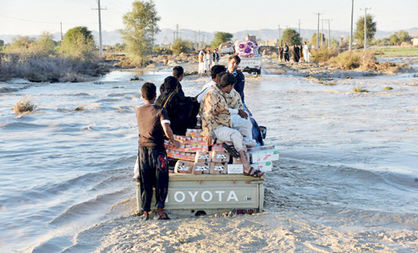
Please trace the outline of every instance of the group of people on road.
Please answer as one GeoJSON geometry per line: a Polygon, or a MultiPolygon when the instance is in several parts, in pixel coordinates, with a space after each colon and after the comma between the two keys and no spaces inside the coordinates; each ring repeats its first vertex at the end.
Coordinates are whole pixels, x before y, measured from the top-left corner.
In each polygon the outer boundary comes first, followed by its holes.
{"type": "Polygon", "coordinates": [[[209,48],[205,49],[203,49],[199,52],[198,57],[199,66],[198,67],[198,74],[201,75],[209,74],[212,66],[219,64],[220,59],[220,55],[217,48],[216,47],[213,51],[209,48]]]}
{"type": "Polygon", "coordinates": [[[292,58],[294,62],[305,62],[309,63],[310,61],[310,55],[309,46],[305,40],[303,47],[302,45],[293,45],[291,49],[285,42],[284,46],[280,45],[278,49],[279,51],[279,57],[281,62],[289,62],[290,60],[290,55],[292,55],[292,58]]]}
{"type": "Polygon", "coordinates": [[[164,205],[168,188],[168,162],[163,140],[168,139],[175,147],[180,144],[174,139],[174,135],[185,135],[187,128],[195,128],[197,121],[197,114],[200,114],[202,121],[202,133],[207,139],[209,144],[216,140],[223,143],[225,148],[232,154],[240,158],[244,168],[244,174],[255,177],[259,177],[263,175],[262,171],[252,168],[244,153],[244,143],[253,143],[253,122],[250,118],[250,112],[246,108],[244,100],[244,94],[245,78],[242,72],[237,69],[241,60],[239,56],[233,55],[228,60],[228,66],[214,64],[210,69],[211,80],[202,88],[200,93],[193,97],[185,96],[181,83],[185,72],[181,66],[174,67],[172,76],[166,77],[160,88],[160,94],[157,98],[156,86],[149,82],[144,83],[141,89],[141,96],[146,104],[137,107],[136,112],[139,133],[138,148],[138,158],[139,172],[135,177],[140,183],[140,188],[142,204],[142,211],[145,219],[149,219],[153,192],[153,186],[155,189],[157,213],[160,219],[169,219],[164,209],[164,205]]]}

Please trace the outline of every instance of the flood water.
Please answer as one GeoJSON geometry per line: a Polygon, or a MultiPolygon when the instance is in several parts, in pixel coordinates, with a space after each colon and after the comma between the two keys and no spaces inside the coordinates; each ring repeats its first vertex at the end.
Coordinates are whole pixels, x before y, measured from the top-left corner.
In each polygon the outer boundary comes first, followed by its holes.
{"type": "MultiPolygon", "coordinates": [[[[260,125],[268,126],[266,143],[275,145],[280,152],[280,162],[266,176],[265,213],[254,218],[275,219],[286,217],[296,222],[304,220],[312,231],[318,226],[348,232],[361,231],[356,238],[361,243],[380,231],[388,237],[394,230],[405,236],[384,244],[381,249],[408,252],[417,250],[418,206],[418,79],[409,73],[392,76],[365,77],[360,79],[337,80],[335,86],[324,86],[301,77],[286,75],[270,75],[266,72],[261,78],[247,78],[245,92],[247,105],[260,125]],[[369,93],[354,93],[353,87],[368,89],[369,93]],[[389,85],[393,90],[384,90],[389,85]]],[[[104,224],[113,224],[124,216],[126,224],[134,211],[135,183],[130,180],[137,150],[137,134],[135,106],[143,104],[138,95],[141,82],[130,82],[134,73],[114,71],[95,82],[80,83],[29,84],[22,79],[0,84],[0,248],[2,252],[26,251],[45,252],[106,250],[101,245],[107,236],[98,234],[108,230],[94,229],[104,224]],[[37,107],[36,112],[18,118],[11,108],[26,95],[37,107]]],[[[181,83],[186,95],[196,95],[209,78],[189,77],[181,83]]],[[[141,78],[159,85],[171,71],[146,72],[141,78]]],[[[214,222],[234,223],[238,218],[251,222],[251,215],[244,218],[233,217],[214,222]]],[[[298,238],[295,233],[296,251],[312,251],[304,244],[297,245],[298,238]]],[[[279,225],[292,232],[293,223],[287,227],[283,223],[279,225]]],[[[118,238],[114,239],[112,245],[118,245],[118,238]]],[[[329,245],[324,251],[334,251],[329,245]]],[[[181,218],[170,221],[181,223],[181,218]]]]}

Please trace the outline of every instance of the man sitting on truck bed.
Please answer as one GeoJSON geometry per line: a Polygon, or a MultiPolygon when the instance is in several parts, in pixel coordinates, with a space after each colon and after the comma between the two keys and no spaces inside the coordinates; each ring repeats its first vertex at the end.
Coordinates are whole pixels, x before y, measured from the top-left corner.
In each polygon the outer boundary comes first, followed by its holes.
{"type": "Polygon", "coordinates": [[[251,167],[245,156],[243,149],[243,138],[241,134],[238,130],[232,128],[231,116],[225,95],[232,91],[235,79],[231,73],[225,73],[221,78],[220,82],[214,86],[212,86],[201,102],[200,113],[202,120],[202,134],[210,139],[215,138],[222,142],[232,142],[235,149],[238,153],[244,167],[244,174],[256,177],[262,176],[263,174],[260,170],[256,170],[251,167]]]}
{"type": "Polygon", "coordinates": [[[227,67],[228,72],[234,76],[236,80],[234,84],[234,88],[239,94],[241,98],[243,104],[245,104],[244,97],[245,75],[244,77],[244,75],[241,71],[237,69],[241,61],[240,57],[237,55],[233,55],[229,57],[228,64],[228,69],[227,67]]]}
{"type": "MultiPolygon", "coordinates": [[[[255,144],[255,142],[252,138],[252,124],[247,114],[244,109],[239,93],[233,88],[230,93],[224,93],[228,107],[231,117],[232,127],[240,132],[244,136],[244,140],[246,143],[255,144]]],[[[222,65],[216,65],[211,68],[211,74],[212,80],[203,87],[201,92],[197,96],[197,101],[200,103],[203,99],[203,98],[213,85],[214,86],[220,83],[220,79],[222,75],[226,73],[226,68],[222,65]]]]}

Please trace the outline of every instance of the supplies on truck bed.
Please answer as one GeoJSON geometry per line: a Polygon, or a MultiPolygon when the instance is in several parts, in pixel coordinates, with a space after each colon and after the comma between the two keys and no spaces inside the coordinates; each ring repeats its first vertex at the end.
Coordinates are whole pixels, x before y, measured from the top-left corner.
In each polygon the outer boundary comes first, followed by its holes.
{"type": "MultiPolygon", "coordinates": [[[[180,146],[176,147],[167,141],[165,143],[166,151],[169,158],[177,160],[174,171],[176,173],[185,173],[198,175],[201,174],[242,174],[244,170],[242,161],[238,158],[232,158],[222,145],[218,143],[211,146],[207,146],[207,140],[204,136],[203,138],[201,129],[187,129],[186,136],[175,135],[175,139],[180,142],[180,146]]],[[[273,165],[273,161],[278,160],[279,156],[278,151],[272,146],[262,146],[260,147],[250,147],[244,149],[246,151],[246,158],[254,169],[259,169],[264,172],[272,170],[273,165]]]]}

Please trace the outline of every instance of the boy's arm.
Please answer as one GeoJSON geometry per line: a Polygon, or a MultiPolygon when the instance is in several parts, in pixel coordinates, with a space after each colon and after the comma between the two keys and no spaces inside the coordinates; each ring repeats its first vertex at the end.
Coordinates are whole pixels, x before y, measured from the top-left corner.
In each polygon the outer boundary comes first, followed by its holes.
{"type": "Polygon", "coordinates": [[[174,135],[172,130],[170,126],[170,120],[169,120],[167,111],[163,108],[161,112],[160,120],[164,133],[169,140],[174,146],[179,147],[179,142],[174,139],[174,135]]]}
{"type": "Polygon", "coordinates": [[[179,142],[174,139],[173,131],[172,130],[170,126],[170,123],[166,122],[161,122],[162,126],[163,129],[166,136],[169,140],[175,147],[179,147],[179,142]]]}

